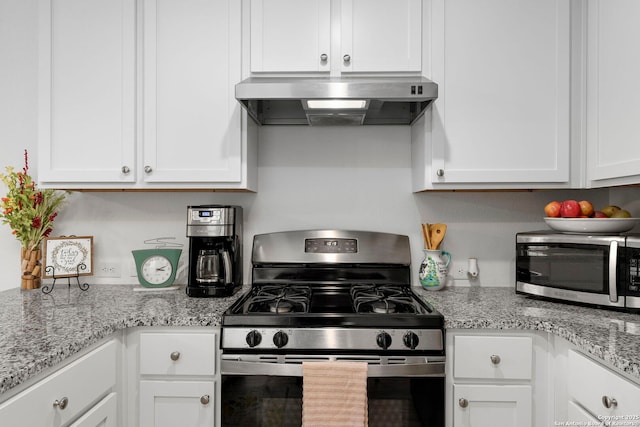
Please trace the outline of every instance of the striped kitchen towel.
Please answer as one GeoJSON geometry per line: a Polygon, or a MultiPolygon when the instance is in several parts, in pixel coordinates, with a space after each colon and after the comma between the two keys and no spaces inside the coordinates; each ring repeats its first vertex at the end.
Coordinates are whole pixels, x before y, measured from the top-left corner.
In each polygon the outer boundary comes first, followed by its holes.
{"type": "Polygon", "coordinates": [[[366,362],[303,362],[303,398],[302,427],[368,427],[367,382],[367,370],[368,366],[366,362]]]}

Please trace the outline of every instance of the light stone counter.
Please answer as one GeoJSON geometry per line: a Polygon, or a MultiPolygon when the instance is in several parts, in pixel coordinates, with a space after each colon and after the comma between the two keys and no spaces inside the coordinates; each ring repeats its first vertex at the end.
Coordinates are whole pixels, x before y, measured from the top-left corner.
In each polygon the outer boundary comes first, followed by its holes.
{"type": "Polygon", "coordinates": [[[438,291],[414,289],[444,315],[446,329],[512,329],[545,331],[565,339],[585,352],[618,368],[640,383],[640,315],[533,299],[522,295],[516,295],[513,288],[484,288],[453,287],[438,291]]]}
{"type": "MultiPolygon", "coordinates": [[[[0,292],[0,395],[119,330],[140,326],[219,326],[223,313],[247,287],[230,298],[189,298],[182,288],[173,291],[139,292],[131,285],[93,285],[85,293],[72,285],[70,289],[64,283],[47,296],[39,290],[27,291],[16,289],[0,292]]],[[[416,290],[445,316],[445,324],[448,329],[472,328],[540,330],[558,335],[598,358],[607,361],[640,381],[640,315],[615,312],[533,300],[515,294],[512,288],[448,288],[441,291],[416,290]]]]}

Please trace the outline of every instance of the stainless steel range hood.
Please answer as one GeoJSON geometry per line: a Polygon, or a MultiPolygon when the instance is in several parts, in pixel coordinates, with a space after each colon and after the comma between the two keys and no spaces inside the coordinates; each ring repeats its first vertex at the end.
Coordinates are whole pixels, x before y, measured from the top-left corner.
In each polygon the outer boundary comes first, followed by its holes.
{"type": "Polygon", "coordinates": [[[420,117],[431,102],[437,98],[438,89],[437,84],[423,77],[391,77],[309,78],[253,77],[244,80],[236,85],[236,98],[258,124],[267,125],[410,125],[420,117]]]}

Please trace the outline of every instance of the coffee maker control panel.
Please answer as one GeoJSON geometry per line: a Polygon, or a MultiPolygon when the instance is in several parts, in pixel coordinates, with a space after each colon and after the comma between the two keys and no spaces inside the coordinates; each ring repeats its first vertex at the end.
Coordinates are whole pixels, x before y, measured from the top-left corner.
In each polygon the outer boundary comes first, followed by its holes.
{"type": "Polygon", "coordinates": [[[199,209],[195,208],[190,210],[189,225],[212,225],[223,224],[228,223],[228,217],[227,213],[228,209],[221,208],[217,208],[199,209]]]}

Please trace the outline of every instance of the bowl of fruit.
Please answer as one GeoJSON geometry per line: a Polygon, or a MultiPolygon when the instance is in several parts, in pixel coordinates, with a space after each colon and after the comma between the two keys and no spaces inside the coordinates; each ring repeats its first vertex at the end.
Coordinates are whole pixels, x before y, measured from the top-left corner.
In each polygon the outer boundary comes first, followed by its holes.
{"type": "Polygon", "coordinates": [[[544,220],[549,227],[553,230],[568,233],[577,233],[598,234],[621,233],[633,229],[640,219],[632,217],[631,212],[614,205],[609,205],[599,210],[595,210],[593,204],[588,201],[565,200],[561,202],[555,201],[549,202],[544,208],[545,215],[544,220]]]}

